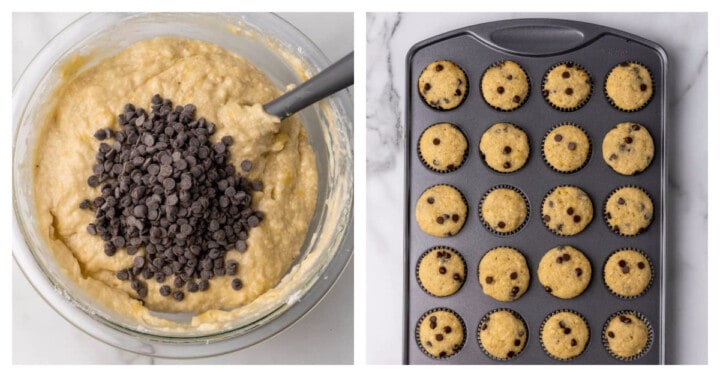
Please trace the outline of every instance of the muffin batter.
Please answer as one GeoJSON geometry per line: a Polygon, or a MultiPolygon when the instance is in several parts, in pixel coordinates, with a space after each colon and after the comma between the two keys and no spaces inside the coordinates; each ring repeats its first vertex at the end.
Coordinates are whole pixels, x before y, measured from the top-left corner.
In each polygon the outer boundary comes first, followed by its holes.
{"type": "Polygon", "coordinates": [[[193,319],[193,325],[212,324],[217,316],[227,319],[227,315],[214,312],[236,308],[252,301],[273,287],[287,271],[299,252],[315,209],[318,179],[314,153],[301,123],[294,117],[281,122],[263,112],[260,105],[281,94],[264,75],[247,61],[217,46],[203,42],[176,38],[156,38],[139,42],[86,70],[66,78],[47,103],[48,113],[43,122],[34,160],[34,185],[38,227],[62,269],[93,298],[118,313],[130,316],[145,324],[175,327],[177,323],[156,317],[150,311],[201,314],[193,319]],[[227,134],[236,141],[230,148],[230,161],[239,169],[241,161],[251,160],[253,168],[247,175],[249,179],[263,181],[263,190],[253,194],[253,208],[266,214],[264,221],[250,232],[246,252],[228,251],[226,258],[238,261],[238,273],[244,282],[241,290],[231,288],[232,276],[213,277],[207,291],[193,293],[180,302],[159,295],[160,282],[147,280],[149,295],[141,303],[126,281],[117,280],[114,273],[132,263],[132,257],[120,250],[112,258],[103,254],[103,240],[87,233],[86,226],[94,220],[93,212],[78,210],[78,204],[84,199],[97,197],[100,189],[88,187],[87,178],[91,174],[98,143],[92,136],[98,128],[118,128],[116,116],[127,102],[149,108],[149,100],[156,92],[178,104],[193,103],[197,108],[197,114],[216,124],[217,132],[210,138],[214,143],[227,134]]]}

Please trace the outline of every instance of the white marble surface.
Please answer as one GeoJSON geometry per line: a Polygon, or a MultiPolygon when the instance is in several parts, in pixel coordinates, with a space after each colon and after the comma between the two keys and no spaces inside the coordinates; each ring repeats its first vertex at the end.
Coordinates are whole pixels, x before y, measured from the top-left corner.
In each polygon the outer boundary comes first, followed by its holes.
{"type": "Polygon", "coordinates": [[[367,258],[368,283],[367,312],[367,362],[373,364],[393,364],[402,362],[403,218],[404,178],[404,144],[405,56],[411,45],[434,35],[468,25],[502,19],[533,17],[564,18],[600,24],[630,32],[661,44],[669,54],[667,158],[669,169],[667,205],[668,213],[666,362],[676,364],[707,364],[708,277],[707,272],[707,138],[708,48],[707,17],[703,14],[569,14],[522,14],[518,13],[454,14],[367,14],[367,258]]]}
{"type": "MultiPolygon", "coordinates": [[[[13,262],[13,308],[12,361],[16,364],[149,364],[181,363],[202,364],[351,364],[353,360],[353,260],[326,297],[307,315],[290,328],[272,339],[245,350],[218,357],[181,361],[145,357],[117,349],[93,339],[64,320],[44,302],[13,262]]],[[[58,13],[54,14],[13,14],[13,84],[17,80],[24,68],[47,41],[68,24],[77,18],[79,14],[58,13]]],[[[315,14],[280,14],[310,37],[331,60],[337,60],[353,49],[353,17],[352,13],[338,14],[329,13],[315,14]],[[328,27],[334,33],[326,33],[328,27]]]]}

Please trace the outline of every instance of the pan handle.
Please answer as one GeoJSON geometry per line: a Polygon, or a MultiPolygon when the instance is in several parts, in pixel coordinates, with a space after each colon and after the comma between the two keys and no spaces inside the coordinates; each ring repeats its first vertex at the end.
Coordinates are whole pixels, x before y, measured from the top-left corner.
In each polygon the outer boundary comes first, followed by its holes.
{"type": "Polygon", "coordinates": [[[530,56],[549,56],[571,52],[588,44],[603,34],[606,30],[597,25],[582,22],[554,19],[514,19],[485,23],[468,27],[466,30],[484,42],[496,48],[512,54],[530,56]]]}

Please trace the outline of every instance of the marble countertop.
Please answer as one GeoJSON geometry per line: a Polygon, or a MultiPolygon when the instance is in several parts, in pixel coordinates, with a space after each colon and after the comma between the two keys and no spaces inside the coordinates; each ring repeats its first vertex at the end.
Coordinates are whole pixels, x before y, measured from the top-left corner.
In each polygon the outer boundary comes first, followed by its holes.
{"type": "Polygon", "coordinates": [[[571,19],[604,25],[626,31],[656,42],[664,47],[669,57],[668,87],[667,158],[668,164],[666,289],[666,362],[673,364],[703,364],[708,362],[708,291],[707,194],[708,48],[707,15],[701,14],[544,13],[540,14],[502,13],[383,14],[367,15],[367,231],[367,272],[382,279],[368,278],[367,321],[367,362],[373,364],[396,364],[402,362],[403,244],[404,156],[405,57],[410,47],[417,42],[438,34],[468,25],[503,19],[537,17],[571,19]]]}
{"type": "MultiPolygon", "coordinates": [[[[151,364],[178,363],[203,364],[351,364],[353,360],[353,289],[354,273],[352,259],[348,266],[325,298],[311,312],[288,329],[271,339],[248,349],[217,357],[182,361],[145,357],[121,350],[97,341],[76,328],[62,318],[43,301],[14,263],[12,269],[13,291],[12,324],[13,328],[12,345],[12,361],[16,364],[151,364]]],[[[15,13],[13,17],[13,84],[34,55],[57,33],[81,15],[68,13],[38,14],[23,14],[15,13]]],[[[280,15],[295,25],[315,42],[331,61],[337,60],[353,49],[353,13],[338,14],[330,13],[292,13],[280,15]],[[327,33],[328,28],[335,32],[327,33]]]]}

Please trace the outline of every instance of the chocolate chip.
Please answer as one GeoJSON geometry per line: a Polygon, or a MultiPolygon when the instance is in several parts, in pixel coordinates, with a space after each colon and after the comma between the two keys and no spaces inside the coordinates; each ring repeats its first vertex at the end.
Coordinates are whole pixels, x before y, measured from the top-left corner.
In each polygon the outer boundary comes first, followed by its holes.
{"type": "Polygon", "coordinates": [[[173,295],[173,299],[174,299],[179,302],[180,300],[181,302],[184,298],[184,293],[181,291],[175,291],[173,295]]]}
{"type": "Polygon", "coordinates": [[[445,274],[447,271],[445,267],[444,266],[440,266],[442,267],[439,267],[439,273],[441,274],[445,274]]]}
{"type": "Polygon", "coordinates": [[[235,290],[239,290],[243,287],[243,283],[242,282],[239,278],[234,278],[231,283],[231,287],[235,290]]]}
{"type": "Polygon", "coordinates": [[[432,320],[429,324],[429,326],[431,329],[435,329],[437,327],[437,323],[436,322],[432,322],[432,320]]]}
{"type": "Polygon", "coordinates": [[[507,161],[503,163],[503,168],[508,169],[511,167],[511,163],[508,161],[507,161]]]}
{"type": "Polygon", "coordinates": [[[122,280],[120,281],[125,281],[129,280],[130,277],[127,269],[123,269],[123,270],[118,271],[116,275],[117,279],[122,280]]]}
{"type": "Polygon", "coordinates": [[[546,223],[550,222],[551,218],[549,215],[543,215],[542,220],[546,223]]]}
{"type": "Polygon", "coordinates": [[[632,321],[631,319],[623,315],[622,314],[619,318],[622,323],[626,324],[630,324],[632,321]]]}
{"type": "Polygon", "coordinates": [[[573,218],[573,220],[575,223],[579,223],[582,219],[581,216],[577,215],[576,214],[573,218]]]}
{"type": "Polygon", "coordinates": [[[574,91],[573,90],[572,88],[566,88],[565,93],[567,95],[572,95],[574,91]]]}
{"type": "Polygon", "coordinates": [[[510,279],[513,280],[517,279],[518,275],[517,272],[512,272],[510,275],[510,279]]]}
{"type": "Polygon", "coordinates": [[[460,96],[462,95],[462,91],[460,89],[456,89],[454,93],[455,96],[460,96]]]}
{"type": "Polygon", "coordinates": [[[519,287],[515,286],[514,285],[511,289],[510,294],[511,297],[515,297],[519,292],[519,287]]]}
{"type": "Polygon", "coordinates": [[[624,142],[627,144],[631,144],[633,142],[633,138],[628,136],[624,138],[624,142]]]}
{"type": "Polygon", "coordinates": [[[568,144],[568,148],[570,151],[574,151],[575,150],[577,146],[576,143],[572,142],[569,142],[568,144]]]}
{"type": "Polygon", "coordinates": [[[453,214],[452,217],[453,222],[457,223],[458,222],[460,218],[458,214],[453,214]]]}
{"type": "Polygon", "coordinates": [[[427,199],[427,203],[432,204],[434,204],[435,200],[434,197],[428,197],[427,199]]]}
{"type": "Polygon", "coordinates": [[[615,161],[613,160],[617,159],[617,155],[613,153],[609,156],[609,160],[611,161],[615,161]]]}
{"type": "Polygon", "coordinates": [[[570,77],[570,73],[568,71],[564,71],[562,74],[562,78],[566,79],[570,77]]]}
{"type": "Polygon", "coordinates": [[[647,90],[647,85],[645,84],[641,84],[640,86],[640,90],[644,92],[645,91],[647,90]]]}
{"type": "Polygon", "coordinates": [[[612,338],[616,337],[615,336],[614,332],[610,331],[607,333],[608,337],[612,338]]]}
{"type": "Polygon", "coordinates": [[[435,339],[438,341],[442,341],[444,338],[442,334],[436,334],[435,339]]]}
{"type": "Polygon", "coordinates": [[[544,98],[545,97],[548,97],[549,95],[549,91],[547,90],[543,90],[542,94],[544,98]]]}
{"type": "Polygon", "coordinates": [[[507,356],[507,358],[513,358],[511,357],[515,356],[515,352],[513,351],[508,351],[507,356]]]}
{"type": "Polygon", "coordinates": [[[563,261],[569,261],[571,258],[569,254],[565,253],[562,256],[563,261]]]}
{"type": "Polygon", "coordinates": [[[443,358],[447,356],[447,352],[446,351],[442,351],[439,353],[439,357],[443,358]]]}
{"type": "Polygon", "coordinates": [[[505,222],[501,221],[499,223],[498,221],[497,227],[501,229],[504,229],[506,225],[505,222]]]}
{"type": "Polygon", "coordinates": [[[453,280],[460,282],[462,279],[460,275],[456,273],[454,274],[453,275],[453,280]]]}
{"type": "Polygon", "coordinates": [[[503,86],[499,86],[498,88],[497,86],[497,91],[499,94],[503,94],[505,90],[503,86]]]}
{"type": "Polygon", "coordinates": [[[441,142],[442,141],[438,138],[434,138],[433,140],[433,144],[435,145],[439,145],[441,142]]]}
{"type": "Polygon", "coordinates": [[[562,256],[560,256],[556,258],[556,263],[561,264],[563,263],[563,259],[562,256]]]}
{"type": "Polygon", "coordinates": [[[435,67],[435,70],[438,71],[438,72],[443,70],[444,68],[445,67],[441,64],[437,64],[435,67]]]}
{"type": "Polygon", "coordinates": [[[444,217],[440,216],[436,218],[436,221],[437,223],[442,225],[443,224],[445,220],[444,217]]]}
{"type": "Polygon", "coordinates": [[[448,170],[454,170],[455,166],[452,164],[448,164],[446,168],[448,170]]]}
{"type": "Polygon", "coordinates": [[[574,208],[572,207],[568,207],[566,211],[568,215],[573,215],[574,213],[574,208]]]}
{"type": "Polygon", "coordinates": [[[628,264],[627,263],[625,260],[620,260],[618,263],[618,264],[620,267],[624,267],[628,264]]]}
{"type": "Polygon", "coordinates": [[[519,339],[515,339],[514,342],[514,346],[519,347],[521,344],[521,340],[519,339]]]}
{"type": "Polygon", "coordinates": [[[164,285],[160,287],[159,292],[163,297],[166,297],[170,295],[171,293],[171,289],[168,285],[164,285]]]}
{"type": "Polygon", "coordinates": [[[488,284],[492,284],[493,282],[493,277],[491,276],[487,276],[485,279],[486,283],[488,284]]]}
{"type": "Polygon", "coordinates": [[[628,274],[630,272],[630,268],[627,266],[623,266],[625,267],[621,267],[623,268],[621,269],[624,274],[628,274]]]}
{"type": "Polygon", "coordinates": [[[558,142],[562,141],[563,137],[562,135],[558,133],[559,134],[555,134],[554,139],[557,143],[558,142]]]}
{"type": "Polygon", "coordinates": [[[645,268],[645,264],[642,262],[638,262],[637,266],[638,266],[639,269],[643,269],[645,268]]]}
{"type": "Polygon", "coordinates": [[[562,320],[560,320],[558,324],[560,328],[565,329],[566,327],[566,325],[564,321],[562,320]]]}
{"type": "Polygon", "coordinates": [[[516,96],[513,97],[513,102],[518,103],[520,103],[521,99],[521,97],[520,97],[516,95],[516,96]]]}
{"type": "Polygon", "coordinates": [[[488,327],[487,323],[482,323],[481,327],[481,331],[483,331],[487,329],[488,327]]]}
{"type": "MultiPolygon", "coordinates": [[[[557,231],[562,231],[563,225],[562,223],[561,223],[557,225],[556,228],[557,231]]],[[[577,215],[576,217],[578,217],[577,215]]]]}
{"type": "Polygon", "coordinates": [[[573,338],[572,340],[571,338],[571,345],[572,347],[577,346],[577,340],[573,338]]]}
{"type": "Polygon", "coordinates": [[[544,289],[546,292],[550,293],[552,292],[552,288],[548,286],[545,286],[544,289]]]}
{"type": "Polygon", "coordinates": [[[575,273],[577,277],[580,277],[581,276],[583,271],[582,270],[581,268],[575,268],[575,273]]]}
{"type": "Polygon", "coordinates": [[[503,149],[503,154],[508,154],[512,152],[512,148],[509,146],[505,146],[503,149]]]}
{"type": "Polygon", "coordinates": [[[566,334],[566,335],[571,333],[571,329],[567,327],[562,331],[566,334]]]}
{"type": "Polygon", "coordinates": [[[620,66],[624,67],[628,67],[630,65],[629,62],[625,61],[627,62],[624,62],[620,63],[620,66]]]}
{"type": "Polygon", "coordinates": [[[507,80],[512,80],[513,78],[514,77],[510,74],[509,73],[506,77],[507,80]]]}
{"type": "Polygon", "coordinates": [[[448,334],[452,332],[452,330],[450,326],[445,326],[444,329],[443,329],[446,334],[448,334]]]}
{"type": "Polygon", "coordinates": [[[425,92],[429,91],[431,88],[431,84],[429,83],[425,83],[423,88],[425,92]]]}

